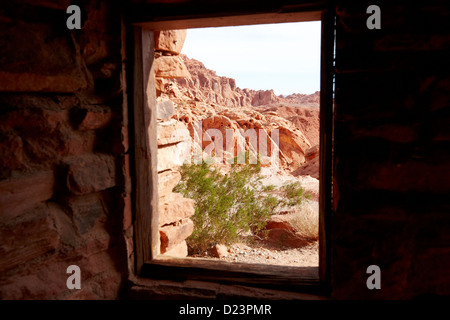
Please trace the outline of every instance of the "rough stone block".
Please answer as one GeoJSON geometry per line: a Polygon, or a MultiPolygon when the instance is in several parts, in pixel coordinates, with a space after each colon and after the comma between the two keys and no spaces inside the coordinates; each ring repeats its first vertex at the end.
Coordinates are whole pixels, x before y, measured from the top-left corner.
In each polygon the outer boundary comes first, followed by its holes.
{"type": "Polygon", "coordinates": [[[68,205],[71,211],[75,225],[77,229],[80,234],[84,234],[94,227],[94,225],[99,218],[105,215],[105,211],[104,206],[99,194],[93,193],[71,198],[68,201],[68,205]]]}
{"type": "Polygon", "coordinates": [[[87,154],[82,156],[76,157],[69,160],[69,168],[67,176],[67,186],[70,192],[77,195],[99,191],[112,187],[116,185],[116,169],[114,157],[109,155],[87,154]]]}
{"type": "Polygon", "coordinates": [[[0,222],[5,222],[11,219],[24,210],[34,206],[43,201],[50,199],[53,195],[55,187],[55,179],[53,171],[43,171],[31,175],[0,181],[0,212],[2,213],[0,217],[0,222]]]}
{"type": "Polygon", "coordinates": [[[217,244],[218,245],[214,245],[209,251],[209,254],[214,257],[220,258],[225,257],[229,255],[228,249],[225,245],[217,244]]]}
{"type": "Polygon", "coordinates": [[[78,123],[77,129],[82,131],[89,130],[94,130],[104,128],[112,119],[114,115],[108,107],[104,106],[105,107],[95,106],[97,107],[81,108],[77,108],[72,111],[73,118],[78,123]]]}
{"type": "Polygon", "coordinates": [[[0,230],[0,272],[11,269],[55,250],[59,242],[60,237],[49,214],[49,208],[44,202],[9,224],[2,226],[0,230]]]}
{"type": "Polygon", "coordinates": [[[158,123],[157,128],[157,140],[158,146],[162,146],[166,145],[173,144],[184,141],[190,141],[190,135],[189,131],[185,125],[185,124],[174,119],[171,119],[168,121],[158,123]]]}
{"type": "Polygon", "coordinates": [[[194,225],[191,219],[184,219],[173,225],[167,225],[160,228],[161,253],[165,252],[172,249],[176,245],[183,241],[191,235],[194,229],[194,225]]]}
{"type": "Polygon", "coordinates": [[[0,23],[1,42],[9,44],[0,48],[0,54],[2,61],[0,72],[0,91],[34,92],[38,91],[49,92],[73,92],[87,87],[89,82],[86,68],[76,44],[74,43],[69,30],[62,32],[65,28],[55,23],[42,24],[18,21],[14,23],[0,23]],[[50,41],[42,41],[46,38],[50,41]]]}
{"type": "Polygon", "coordinates": [[[179,193],[172,193],[167,196],[160,198],[159,203],[159,225],[160,227],[165,225],[174,223],[178,221],[191,216],[195,213],[194,204],[194,200],[185,198],[179,193]]]}
{"type": "Polygon", "coordinates": [[[159,197],[164,197],[172,193],[173,188],[178,184],[181,179],[181,175],[178,171],[168,170],[169,171],[165,171],[158,174],[158,193],[159,197]]]}
{"type": "Polygon", "coordinates": [[[177,55],[181,53],[182,48],[184,44],[187,33],[187,30],[183,29],[177,30],[169,30],[155,31],[155,51],[164,51],[172,53],[177,55]]]}
{"type": "Polygon", "coordinates": [[[2,173],[8,170],[13,170],[21,168],[24,164],[24,158],[23,141],[20,136],[13,134],[6,134],[4,135],[0,133],[0,172],[2,173]]]}
{"type": "Polygon", "coordinates": [[[157,119],[165,121],[171,118],[175,111],[174,104],[171,100],[165,99],[159,99],[158,98],[156,107],[157,111],[157,119]]]}
{"type": "Polygon", "coordinates": [[[164,253],[164,255],[175,257],[186,257],[188,254],[188,249],[186,241],[182,241],[181,243],[177,244],[169,250],[164,253]]]}
{"type": "Polygon", "coordinates": [[[189,76],[189,72],[187,68],[184,63],[179,56],[162,56],[154,60],[154,65],[155,77],[166,78],[184,78],[189,76]]]}

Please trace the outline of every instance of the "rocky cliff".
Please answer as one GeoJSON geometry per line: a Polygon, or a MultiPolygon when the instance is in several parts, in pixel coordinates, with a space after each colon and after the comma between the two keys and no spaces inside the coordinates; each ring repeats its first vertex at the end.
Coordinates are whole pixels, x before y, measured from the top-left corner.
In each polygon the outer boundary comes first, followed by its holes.
{"type": "Polygon", "coordinates": [[[197,60],[188,58],[186,55],[180,54],[178,59],[182,61],[187,70],[181,77],[176,77],[176,80],[172,79],[165,80],[161,92],[170,92],[176,97],[184,97],[198,101],[206,102],[214,105],[218,105],[226,107],[235,107],[266,106],[271,105],[275,106],[284,105],[298,107],[319,107],[319,92],[309,95],[296,93],[285,97],[281,95],[277,96],[273,90],[254,90],[246,88],[242,89],[236,86],[235,79],[217,75],[216,72],[205,67],[203,63],[197,60]]]}
{"type": "MultiPolygon", "coordinates": [[[[248,150],[258,152],[257,147],[245,134],[252,130],[256,131],[258,143],[261,138],[268,138],[268,143],[274,139],[270,135],[276,131],[279,135],[275,152],[279,152],[280,167],[285,171],[293,172],[301,167],[306,162],[305,155],[309,148],[319,145],[319,92],[310,95],[302,94],[294,94],[287,96],[276,96],[273,90],[260,90],[242,89],[237,87],[234,79],[217,75],[215,71],[206,68],[203,63],[180,54],[178,58],[182,61],[187,70],[186,77],[163,78],[159,79],[161,85],[158,93],[161,107],[164,101],[171,101],[174,105],[174,112],[172,118],[184,123],[191,135],[192,139],[200,143],[202,149],[209,145],[214,137],[209,137],[208,130],[217,129],[222,132],[222,148],[226,154],[230,146],[229,140],[227,149],[226,129],[233,129],[235,133],[233,144],[235,153],[240,147],[248,150]]],[[[309,170],[310,175],[318,177],[318,173],[309,170]]],[[[267,156],[271,156],[271,147],[268,146],[267,156]]],[[[229,157],[234,156],[228,152],[229,157]]]]}

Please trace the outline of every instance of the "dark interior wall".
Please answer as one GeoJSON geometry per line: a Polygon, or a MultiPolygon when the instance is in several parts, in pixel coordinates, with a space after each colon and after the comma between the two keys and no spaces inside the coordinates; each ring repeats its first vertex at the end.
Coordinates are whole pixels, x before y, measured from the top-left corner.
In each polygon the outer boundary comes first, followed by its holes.
{"type": "Polygon", "coordinates": [[[450,141],[450,5],[444,1],[411,2],[401,1],[337,1],[337,28],[334,154],[334,216],[332,222],[332,285],[335,298],[408,298],[450,296],[450,207],[449,203],[450,185],[449,173],[450,141]],[[381,30],[366,29],[366,8],[372,4],[379,4],[381,11],[381,30]],[[368,290],[366,268],[372,264],[381,267],[382,290],[368,290]]]}
{"type": "Polygon", "coordinates": [[[117,298],[128,275],[126,242],[130,243],[130,218],[123,215],[129,199],[125,176],[128,147],[127,146],[126,105],[123,100],[122,65],[122,37],[121,10],[111,1],[80,1],[82,29],[70,31],[66,26],[66,9],[70,1],[44,1],[3,1],[0,10],[0,236],[0,299],[110,299],[117,298]],[[81,270],[81,290],[67,290],[66,281],[69,276],[66,272],[68,265],[78,265],[81,270]]]}
{"type": "MultiPolygon", "coordinates": [[[[38,0],[34,1],[19,0],[0,5],[0,299],[68,299],[73,298],[106,299],[120,298],[133,265],[132,224],[130,202],[127,108],[122,72],[123,52],[121,10],[114,1],[87,0],[79,2],[83,12],[83,30],[68,31],[65,26],[69,1],[38,0]],[[76,292],[66,289],[67,267],[73,264],[80,266],[82,273],[82,289],[76,292]]],[[[419,4],[402,1],[371,2],[337,1],[337,27],[334,156],[334,199],[330,233],[332,298],[404,298],[450,296],[449,180],[450,134],[450,68],[448,60],[450,53],[450,7],[444,0],[419,4]],[[381,10],[381,30],[366,29],[366,6],[379,3],[381,10]],[[366,268],[373,263],[381,268],[382,290],[368,290],[366,268]]],[[[150,279],[159,296],[170,296],[170,290],[150,279]]],[[[189,288],[177,283],[177,297],[189,296],[189,288]]]]}

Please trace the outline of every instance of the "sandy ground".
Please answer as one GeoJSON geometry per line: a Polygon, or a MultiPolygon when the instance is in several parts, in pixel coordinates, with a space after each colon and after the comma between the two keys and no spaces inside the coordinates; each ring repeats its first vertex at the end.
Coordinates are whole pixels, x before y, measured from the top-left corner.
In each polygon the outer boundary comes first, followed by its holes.
{"type": "Polygon", "coordinates": [[[230,247],[228,256],[220,259],[225,261],[234,262],[255,263],[268,264],[292,266],[318,266],[318,241],[306,247],[300,248],[293,248],[285,249],[258,245],[254,246],[249,246],[245,244],[236,244],[230,247]]]}
{"type": "Polygon", "coordinates": [[[265,264],[291,266],[314,267],[318,266],[318,242],[314,242],[307,246],[302,248],[282,248],[268,245],[262,242],[250,245],[242,243],[238,243],[228,247],[228,255],[222,258],[206,257],[201,257],[204,258],[220,261],[265,264]]]}

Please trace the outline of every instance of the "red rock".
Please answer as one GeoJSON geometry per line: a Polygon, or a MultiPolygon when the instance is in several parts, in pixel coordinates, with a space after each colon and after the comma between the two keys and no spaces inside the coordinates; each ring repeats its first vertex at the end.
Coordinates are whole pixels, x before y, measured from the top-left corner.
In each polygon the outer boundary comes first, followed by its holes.
{"type": "Polygon", "coordinates": [[[74,194],[84,194],[103,190],[112,187],[116,185],[116,169],[114,157],[109,155],[87,154],[85,155],[76,157],[69,160],[69,168],[67,176],[67,186],[70,192],[74,194]]]}
{"type": "Polygon", "coordinates": [[[79,246],[80,241],[77,232],[76,227],[72,218],[66,211],[62,206],[48,200],[47,205],[49,209],[49,213],[53,219],[55,227],[58,232],[60,236],[60,242],[59,253],[62,254],[68,251],[72,251],[79,246]]]}
{"type": "Polygon", "coordinates": [[[228,256],[229,253],[227,247],[224,245],[218,244],[216,245],[215,245],[209,249],[209,254],[214,257],[219,258],[225,257],[228,256]]]}
{"type": "Polygon", "coordinates": [[[178,171],[172,170],[169,170],[158,173],[158,196],[160,197],[164,197],[172,193],[173,188],[178,184],[181,179],[181,175],[178,171]]]}
{"type": "Polygon", "coordinates": [[[285,214],[281,215],[272,215],[268,221],[265,227],[266,230],[273,229],[282,229],[290,231],[295,231],[290,222],[291,218],[292,219],[290,215],[288,214],[285,214]]]}
{"type": "Polygon", "coordinates": [[[301,131],[284,127],[278,127],[279,137],[279,143],[280,151],[290,160],[289,167],[294,170],[301,166],[305,162],[305,158],[304,154],[306,150],[310,148],[310,143],[301,131]]]}
{"type": "Polygon", "coordinates": [[[154,32],[155,46],[155,51],[163,51],[173,53],[171,54],[177,55],[181,53],[181,50],[184,44],[187,32],[184,28],[179,30],[168,30],[156,31],[154,32]]]}
{"type": "Polygon", "coordinates": [[[295,177],[302,176],[310,176],[314,178],[319,179],[319,167],[320,161],[318,157],[315,158],[305,163],[292,172],[292,175],[297,176],[295,177]]]}
{"type": "Polygon", "coordinates": [[[194,200],[185,198],[179,193],[172,193],[164,197],[161,197],[159,201],[159,226],[163,226],[167,224],[171,224],[178,221],[191,216],[195,213],[194,206],[194,200]]]}
{"type": "Polygon", "coordinates": [[[63,10],[65,11],[72,1],[68,0],[22,0],[22,2],[25,2],[30,4],[34,6],[45,7],[54,9],[63,10]]]}
{"type": "Polygon", "coordinates": [[[310,242],[299,233],[284,229],[277,228],[268,230],[267,239],[268,242],[279,246],[299,248],[306,245],[310,242]]]}
{"type": "Polygon", "coordinates": [[[178,168],[183,165],[184,162],[190,158],[191,152],[191,143],[189,140],[185,140],[178,143],[173,144],[164,146],[159,148],[157,154],[158,159],[157,166],[157,171],[160,172],[170,169],[178,168]]]}
{"type": "Polygon", "coordinates": [[[50,199],[53,195],[55,186],[55,179],[53,171],[43,171],[31,175],[0,181],[0,212],[2,213],[0,216],[0,222],[5,222],[14,218],[17,214],[38,204],[43,201],[50,199]]]}
{"type": "Polygon", "coordinates": [[[206,68],[203,63],[194,59],[190,59],[186,56],[182,54],[180,56],[187,68],[190,76],[175,80],[169,80],[173,92],[180,91],[185,91],[183,95],[209,103],[215,103],[222,106],[231,107],[253,106],[272,105],[280,103],[292,104],[298,106],[318,107],[320,94],[317,92],[311,95],[301,94],[294,94],[284,98],[280,96],[276,96],[273,90],[258,90],[258,91],[236,87],[236,82],[234,79],[216,75],[215,71],[206,68]]]}
{"type": "Polygon", "coordinates": [[[307,150],[306,149],[305,158],[307,162],[312,160],[318,157],[319,157],[319,145],[315,145],[307,150]]]}
{"type": "Polygon", "coordinates": [[[73,220],[77,229],[80,234],[84,234],[88,232],[94,225],[98,219],[105,216],[105,211],[104,206],[99,194],[94,193],[84,195],[70,198],[67,202],[72,214],[73,220]]]}
{"type": "MultiPolygon", "coordinates": [[[[218,148],[224,151],[225,160],[236,156],[244,151],[249,151],[253,154],[259,153],[263,166],[268,166],[279,163],[283,169],[291,172],[302,166],[306,160],[305,154],[312,145],[319,145],[319,111],[318,107],[319,91],[312,95],[294,94],[287,97],[276,97],[272,90],[260,91],[237,88],[234,79],[219,76],[213,71],[208,69],[199,61],[180,55],[188,68],[191,77],[176,80],[165,79],[164,89],[161,93],[161,97],[169,98],[178,105],[172,118],[185,123],[194,142],[191,155],[200,154],[200,149],[204,150],[204,156],[213,152],[217,155],[218,148]],[[227,141],[227,130],[233,129],[232,141],[227,141]],[[289,103],[289,106],[282,106],[281,103],[289,103]],[[278,143],[276,139],[276,128],[278,132],[278,143]],[[256,135],[256,142],[251,138],[256,135]],[[260,104],[268,104],[264,106],[255,106],[260,104]],[[257,133],[252,137],[251,132],[257,133]]],[[[172,159],[177,159],[181,157],[181,152],[177,153],[159,150],[162,161],[157,163],[161,170],[166,162],[165,169],[174,167],[172,159]]]]}
{"type": "Polygon", "coordinates": [[[188,130],[184,123],[177,121],[174,119],[170,119],[169,121],[159,122],[157,125],[157,142],[158,146],[161,146],[173,144],[183,141],[190,141],[190,135],[188,130]]]}
{"type": "Polygon", "coordinates": [[[167,225],[160,228],[161,253],[163,253],[170,250],[176,245],[183,241],[191,235],[194,229],[194,225],[192,220],[188,219],[183,219],[173,225],[167,225]]]}
{"type": "Polygon", "coordinates": [[[254,106],[267,105],[271,104],[276,103],[280,100],[278,98],[275,94],[273,90],[258,90],[253,96],[253,98],[251,104],[254,106]]]}
{"type": "Polygon", "coordinates": [[[92,130],[99,129],[104,127],[110,122],[113,117],[112,111],[108,110],[99,110],[93,111],[87,110],[83,120],[81,122],[78,127],[79,130],[92,130]]]}
{"type": "Polygon", "coordinates": [[[186,257],[188,254],[188,249],[186,241],[183,241],[175,245],[169,250],[164,253],[164,255],[168,256],[177,257],[186,257]]]}
{"type": "Polygon", "coordinates": [[[48,206],[44,204],[40,204],[26,213],[20,216],[18,220],[4,224],[0,230],[0,272],[14,268],[50,252],[55,251],[59,241],[59,235],[49,214],[49,210],[48,206]]]}
{"type": "Polygon", "coordinates": [[[128,194],[123,197],[124,207],[123,221],[123,225],[122,227],[124,231],[128,229],[132,224],[133,219],[132,208],[132,200],[130,195],[128,194]]]}
{"type": "Polygon", "coordinates": [[[95,146],[98,141],[98,137],[94,132],[86,131],[85,132],[79,131],[75,132],[67,131],[60,135],[61,147],[53,151],[57,151],[57,156],[63,157],[80,155],[93,152],[95,146]]]}
{"type": "Polygon", "coordinates": [[[188,77],[189,73],[186,67],[181,59],[177,56],[162,56],[155,59],[153,63],[154,67],[155,77],[166,78],[181,78],[188,77]]]}
{"type": "Polygon", "coordinates": [[[60,31],[56,24],[30,23],[19,21],[1,29],[1,35],[3,43],[8,43],[8,48],[16,48],[12,50],[7,50],[3,52],[0,74],[0,85],[1,91],[28,92],[74,92],[78,90],[87,88],[90,81],[88,74],[77,45],[73,42],[73,38],[60,31]],[[53,39],[43,43],[42,39],[53,39]]]}
{"type": "Polygon", "coordinates": [[[168,99],[162,99],[158,98],[156,107],[157,111],[157,120],[160,120],[165,121],[171,118],[174,113],[174,105],[172,101],[168,99]]]}

